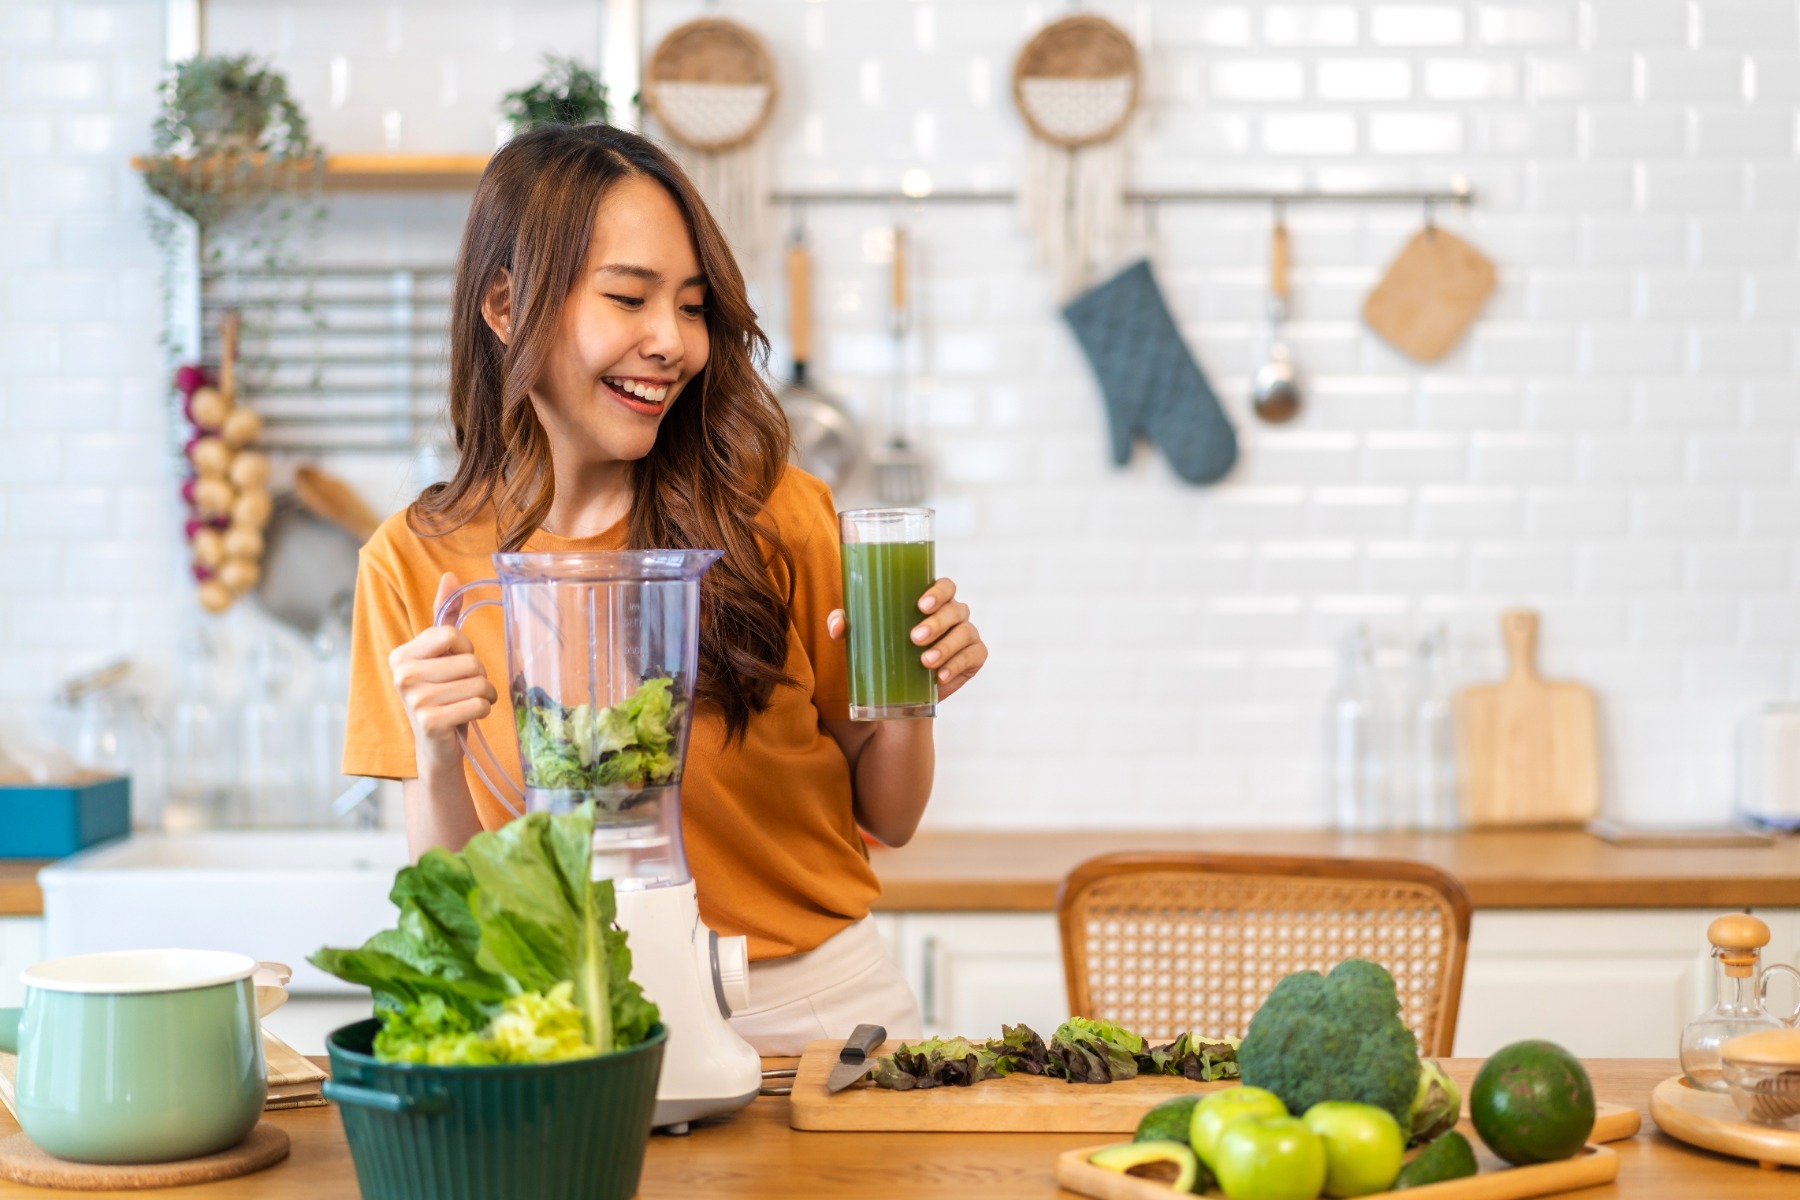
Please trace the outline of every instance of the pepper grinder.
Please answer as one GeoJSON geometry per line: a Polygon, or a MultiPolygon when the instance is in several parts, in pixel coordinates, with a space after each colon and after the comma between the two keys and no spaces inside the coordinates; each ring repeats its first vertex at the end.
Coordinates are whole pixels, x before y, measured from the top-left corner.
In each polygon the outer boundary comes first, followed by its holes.
{"type": "Polygon", "coordinates": [[[1770,1013],[1765,1006],[1767,983],[1777,972],[1786,972],[1800,982],[1800,971],[1781,962],[1762,969],[1760,962],[1761,949],[1770,942],[1770,930],[1762,920],[1749,914],[1735,913],[1717,917],[1708,927],[1707,935],[1715,962],[1715,1006],[1685,1025],[1679,1057],[1687,1080],[1696,1088],[1723,1093],[1728,1091],[1722,1072],[1720,1044],[1740,1035],[1792,1025],[1793,1018],[1785,1020],[1770,1013]]]}

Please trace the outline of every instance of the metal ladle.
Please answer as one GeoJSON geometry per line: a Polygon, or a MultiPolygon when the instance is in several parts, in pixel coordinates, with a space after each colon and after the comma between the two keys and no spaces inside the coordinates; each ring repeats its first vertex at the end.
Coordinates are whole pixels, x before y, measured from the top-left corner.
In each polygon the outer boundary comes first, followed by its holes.
{"type": "Polygon", "coordinates": [[[1281,213],[1277,211],[1272,229],[1270,259],[1270,292],[1267,303],[1270,325],[1270,342],[1267,361],[1256,371],[1253,380],[1253,410],[1260,419],[1271,424],[1285,423],[1299,414],[1301,394],[1297,376],[1285,345],[1280,339],[1280,326],[1288,311],[1288,235],[1281,213]]]}

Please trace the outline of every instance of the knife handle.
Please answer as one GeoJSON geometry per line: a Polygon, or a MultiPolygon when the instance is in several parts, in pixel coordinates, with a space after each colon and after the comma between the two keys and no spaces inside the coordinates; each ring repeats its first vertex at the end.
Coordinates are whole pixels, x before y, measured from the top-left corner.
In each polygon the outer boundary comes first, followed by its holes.
{"type": "Polygon", "coordinates": [[[865,1061],[873,1051],[886,1040],[887,1034],[884,1027],[868,1024],[858,1024],[843,1046],[838,1057],[841,1062],[856,1062],[865,1061]]]}

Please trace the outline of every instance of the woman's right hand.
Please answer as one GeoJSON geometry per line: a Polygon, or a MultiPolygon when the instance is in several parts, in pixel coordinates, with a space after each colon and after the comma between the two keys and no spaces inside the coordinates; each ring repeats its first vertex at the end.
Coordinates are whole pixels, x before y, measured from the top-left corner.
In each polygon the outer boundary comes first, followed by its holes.
{"type": "MultiPolygon", "coordinates": [[[[489,680],[466,635],[452,625],[433,625],[391,652],[389,658],[393,679],[412,727],[420,768],[459,765],[462,756],[456,733],[470,721],[486,717],[497,700],[497,692],[489,680]]],[[[432,611],[437,612],[460,584],[454,573],[442,575],[432,611]]]]}

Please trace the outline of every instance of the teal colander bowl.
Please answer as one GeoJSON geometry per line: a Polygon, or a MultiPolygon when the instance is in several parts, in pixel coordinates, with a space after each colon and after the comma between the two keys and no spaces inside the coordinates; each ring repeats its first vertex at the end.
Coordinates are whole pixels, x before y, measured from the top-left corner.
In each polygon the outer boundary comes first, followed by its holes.
{"type": "Polygon", "coordinates": [[[555,1063],[481,1066],[440,1066],[378,1062],[371,1053],[380,1022],[372,1018],[340,1028],[326,1039],[332,1077],[323,1091],[340,1109],[363,1200],[627,1200],[635,1193],[650,1132],[666,1030],[659,1023],[641,1044],[616,1053],[555,1063]]]}

